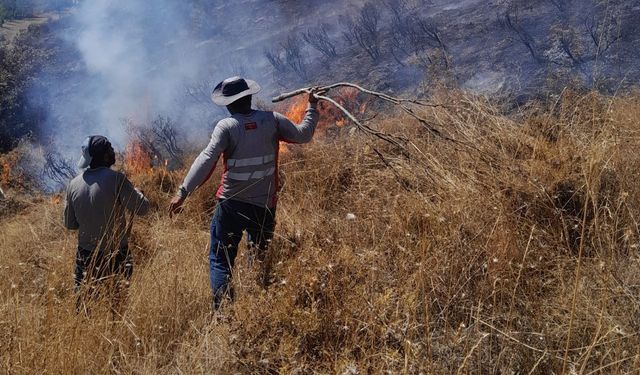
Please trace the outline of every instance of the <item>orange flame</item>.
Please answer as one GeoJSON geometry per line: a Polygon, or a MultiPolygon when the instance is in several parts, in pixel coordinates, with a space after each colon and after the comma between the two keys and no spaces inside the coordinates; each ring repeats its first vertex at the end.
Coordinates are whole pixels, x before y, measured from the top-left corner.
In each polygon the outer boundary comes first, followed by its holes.
{"type": "Polygon", "coordinates": [[[367,108],[369,104],[369,103],[367,100],[360,105],[359,112],[360,114],[364,114],[365,113],[367,108]]]}
{"type": "MultiPolygon", "coordinates": [[[[361,115],[365,113],[369,104],[369,97],[363,97],[357,89],[347,87],[343,87],[333,91],[331,96],[348,111],[355,115],[361,115]]],[[[324,133],[323,131],[332,126],[338,127],[342,127],[350,123],[349,118],[340,110],[331,104],[324,102],[320,102],[318,108],[320,115],[320,120],[317,129],[321,129],[320,134],[324,133]]],[[[301,95],[290,99],[287,106],[282,105],[275,108],[282,113],[293,122],[297,124],[303,120],[308,103],[306,95],[301,95]]],[[[281,154],[288,151],[287,147],[281,143],[281,154]]]]}
{"type": "Polygon", "coordinates": [[[3,160],[2,165],[2,172],[0,175],[0,181],[3,185],[7,185],[10,179],[12,167],[8,161],[7,160],[3,160]]]}
{"type": "Polygon", "coordinates": [[[138,140],[131,140],[125,149],[125,168],[129,174],[142,174],[150,172],[152,169],[152,160],[150,154],[138,140]]]}
{"type": "MultiPolygon", "coordinates": [[[[299,96],[291,99],[291,104],[287,107],[281,107],[276,110],[280,111],[289,119],[295,124],[299,124],[304,118],[304,117],[308,103],[305,96],[299,96]]],[[[279,153],[280,155],[287,154],[289,150],[286,142],[280,142],[279,153]]]]}
{"type": "Polygon", "coordinates": [[[12,152],[4,155],[0,158],[0,166],[3,168],[0,172],[0,184],[4,186],[16,185],[20,185],[22,181],[23,177],[22,173],[16,167],[19,161],[19,156],[16,152],[12,152]]]}
{"type": "Polygon", "coordinates": [[[293,99],[293,103],[284,111],[284,115],[288,118],[294,123],[299,124],[304,118],[305,113],[307,106],[307,101],[305,96],[299,96],[293,99]]]}

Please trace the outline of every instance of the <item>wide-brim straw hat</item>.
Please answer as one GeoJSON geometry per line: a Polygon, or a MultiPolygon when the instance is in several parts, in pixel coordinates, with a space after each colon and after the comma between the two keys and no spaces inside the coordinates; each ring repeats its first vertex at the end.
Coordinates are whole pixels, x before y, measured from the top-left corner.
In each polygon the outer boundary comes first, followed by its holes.
{"type": "Polygon", "coordinates": [[[261,89],[257,82],[237,76],[228,78],[218,84],[214,89],[211,95],[211,100],[216,104],[222,106],[226,106],[243,97],[258,93],[261,89]]]}

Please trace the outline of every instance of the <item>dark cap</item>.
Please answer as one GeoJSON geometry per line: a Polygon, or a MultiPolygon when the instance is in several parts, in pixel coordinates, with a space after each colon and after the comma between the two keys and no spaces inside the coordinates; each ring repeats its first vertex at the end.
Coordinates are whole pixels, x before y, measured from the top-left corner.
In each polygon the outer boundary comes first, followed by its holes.
{"type": "Polygon", "coordinates": [[[89,167],[94,157],[100,158],[107,153],[111,146],[110,141],[106,137],[99,135],[94,135],[86,138],[82,145],[82,156],[78,163],[78,167],[82,169],[89,167]]]}

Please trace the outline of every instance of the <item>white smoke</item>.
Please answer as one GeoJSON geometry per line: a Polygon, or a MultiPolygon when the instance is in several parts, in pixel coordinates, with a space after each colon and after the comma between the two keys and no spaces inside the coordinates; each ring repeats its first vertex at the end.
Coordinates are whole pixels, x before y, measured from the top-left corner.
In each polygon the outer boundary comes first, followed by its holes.
{"type": "Polygon", "coordinates": [[[87,133],[103,133],[121,147],[126,140],[126,130],[122,126],[122,120],[126,118],[136,121],[148,121],[149,117],[159,113],[182,117],[178,110],[179,98],[188,82],[194,81],[202,73],[199,58],[192,47],[195,43],[184,30],[186,21],[184,12],[175,6],[181,2],[169,1],[154,1],[153,5],[141,0],[93,0],[82,3],[77,15],[79,32],[76,42],[89,74],[96,83],[97,92],[92,96],[97,100],[92,104],[96,123],[87,133]]]}
{"type": "Polygon", "coordinates": [[[222,3],[214,6],[227,13],[218,15],[217,20],[226,20],[227,24],[193,26],[194,12],[185,2],[170,0],[92,0],[82,2],[72,13],[71,25],[63,30],[63,38],[77,49],[80,59],[78,66],[63,77],[47,77],[57,82],[49,92],[50,112],[43,131],[63,155],[74,159],[83,139],[88,135],[99,134],[107,136],[118,150],[122,151],[128,140],[127,130],[123,123],[124,118],[139,123],[149,122],[157,115],[169,116],[178,124],[183,135],[201,141],[207,138],[213,121],[224,115],[224,110],[216,107],[210,102],[208,96],[215,83],[229,76],[240,73],[264,83],[272,76],[262,55],[262,46],[252,48],[252,44],[265,37],[258,32],[234,27],[238,20],[251,24],[255,16],[250,9],[222,3]]]}

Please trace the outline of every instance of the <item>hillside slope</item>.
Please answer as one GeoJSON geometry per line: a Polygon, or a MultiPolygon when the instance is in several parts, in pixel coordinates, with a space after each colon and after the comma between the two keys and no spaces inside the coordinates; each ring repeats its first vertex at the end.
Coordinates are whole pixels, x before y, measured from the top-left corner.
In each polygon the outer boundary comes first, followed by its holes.
{"type": "Polygon", "coordinates": [[[640,80],[640,3],[636,1],[614,1],[494,0],[490,1],[400,0],[376,1],[285,1],[245,0],[240,2],[158,1],[151,8],[147,2],[118,0],[113,2],[79,2],[68,17],[31,32],[46,43],[35,43],[26,35],[14,51],[5,47],[2,52],[8,56],[35,45],[34,55],[49,56],[45,61],[34,60],[28,76],[0,73],[0,85],[9,103],[2,108],[19,108],[3,114],[0,124],[2,150],[16,145],[11,139],[34,133],[36,141],[65,156],[88,133],[108,134],[122,150],[127,142],[125,120],[142,121],[161,115],[170,117],[184,128],[183,135],[190,143],[199,140],[191,134],[206,129],[225,112],[207,100],[214,83],[237,73],[258,80],[264,88],[259,98],[264,101],[277,92],[316,83],[351,81],[390,93],[405,93],[426,98],[442,85],[505,98],[520,105],[530,98],[560,92],[565,86],[577,84],[611,94],[631,87],[640,80]],[[303,37],[309,33],[333,47],[323,54],[303,37]]]}
{"type": "Polygon", "coordinates": [[[527,107],[510,119],[491,103],[460,92],[440,92],[433,102],[447,105],[420,111],[452,141],[432,136],[411,118],[390,112],[374,120],[379,129],[406,137],[405,150],[342,129],[317,138],[309,147],[294,147],[281,156],[285,182],[279,206],[277,232],[270,251],[270,286],[264,291],[256,282],[258,271],[239,258],[234,278],[237,300],[219,316],[211,316],[207,271],[208,221],[213,205],[213,182],[189,199],[185,212],[170,221],[164,208],[185,171],[167,172],[160,170],[132,176],[157,206],[150,215],[135,222],[132,242],[136,269],[123,316],[112,316],[102,301],[92,306],[90,318],[75,312],[71,273],[75,243],[74,233],[62,229],[60,199],[40,198],[0,221],[0,285],[0,366],[8,373],[332,373],[559,373],[563,370],[579,373],[634,373],[640,368],[639,239],[640,191],[637,182],[640,112],[640,96],[610,98],[567,90],[556,100],[527,107]]]}

